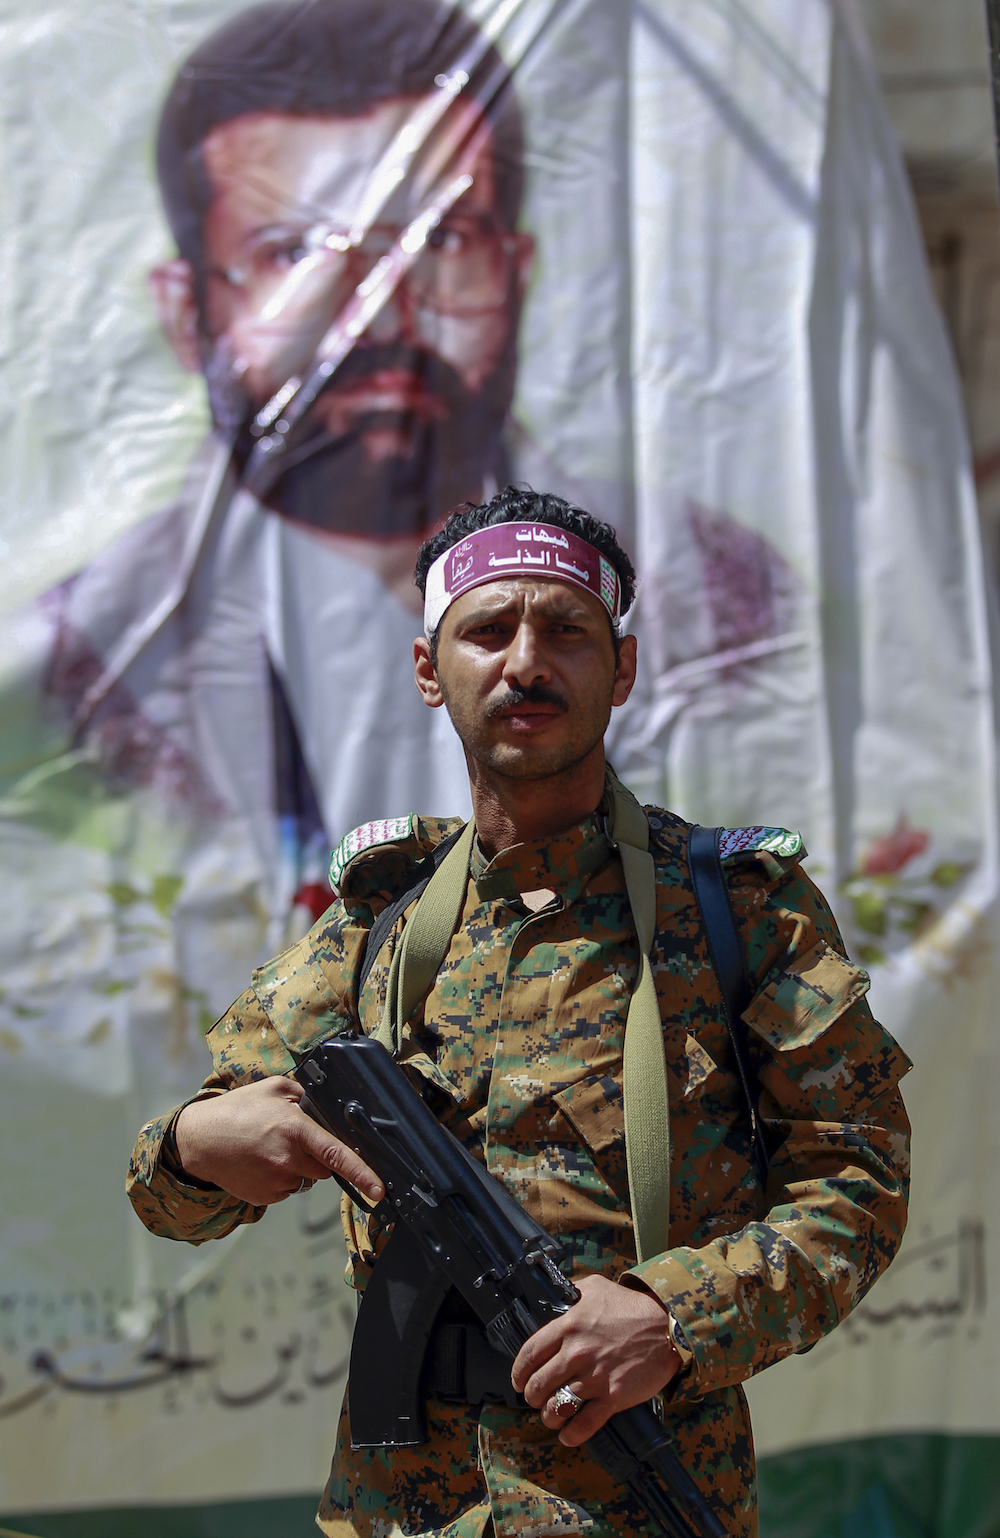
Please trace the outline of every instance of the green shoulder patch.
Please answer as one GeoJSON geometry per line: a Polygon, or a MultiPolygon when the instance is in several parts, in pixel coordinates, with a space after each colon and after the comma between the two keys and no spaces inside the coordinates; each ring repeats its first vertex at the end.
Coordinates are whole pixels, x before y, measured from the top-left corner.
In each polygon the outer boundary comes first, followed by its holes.
{"type": "Polygon", "coordinates": [[[805,852],[801,834],[777,826],[753,826],[723,830],[720,836],[719,849],[720,858],[724,861],[743,855],[757,856],[763,854],[770,854],[780,859],[793,859],[804,856],[805,852]]]}
{"type": "Polygon", "coordinates": [[[346,868],[359,854],[386,845],[400,843],[413,836],[415,819],[412,813],[402,817],[372,821],[353,830],[344,837],[332,853],[329,869],[329,883],[335,891],[339,891],[346,868]]]}

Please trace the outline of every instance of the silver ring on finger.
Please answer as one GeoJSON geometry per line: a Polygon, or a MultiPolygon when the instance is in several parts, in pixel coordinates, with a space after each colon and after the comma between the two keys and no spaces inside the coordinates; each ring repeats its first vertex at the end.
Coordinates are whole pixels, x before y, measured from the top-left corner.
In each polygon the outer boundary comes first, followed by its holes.
{"type": "Polygon", "coordinates": [[[553,1407],[558,1411],[570,1410],[575,1415],[583,1408],[585,1400],[567,1384],[563,1384],[552,1397],[553,1407]]]}
{"type": "Polygon", "coordinates": [[[314,1183],[313,1181],[306,1177],[302,1177],[298,1186],[292,1194],[299,1194],[305,1190],[310,1189],[314,1183]]]}

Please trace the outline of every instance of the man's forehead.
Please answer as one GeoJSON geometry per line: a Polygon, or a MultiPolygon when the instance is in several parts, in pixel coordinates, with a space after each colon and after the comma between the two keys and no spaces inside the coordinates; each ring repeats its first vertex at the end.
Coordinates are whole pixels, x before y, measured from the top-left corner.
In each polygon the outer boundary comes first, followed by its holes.
{"type": "Polygon", "coordinates": [[[537,612],[542,615],[557,614],[563,617],[606,617],[606,613],[599,600],[575,585],[557,578],[541,578],[536,576],[501,577],[471,589],[456,599],[449,609],[456,624],[513,611],[537,612]]]}
{"type": "MultiPolygon", "coordinates": [[[[351,229],[373,171],[402,129],[414,122],[427,97],[395,97],[373,104],[365,113],[354,116],[255,112],[232,118],[211,130],[202,143],[203,159],[217,199],[221,198],[250,225],[289,220],[307,224],[320,221],[351,229]]],[[[474,208],[493,208],[495,189],[493,159],[488,131],[482,128],[482,114],[476,102],[458,100],[429,135],[411,170],[390,194],[379,215],[380,222],[405,224],[424,208],[431,189],[431,177],[441,175],[441,156],[436,153],[443,141],[461,142],[478,129],[485,137],[471,168],[474,183],[461,202],[474,208]]]]}

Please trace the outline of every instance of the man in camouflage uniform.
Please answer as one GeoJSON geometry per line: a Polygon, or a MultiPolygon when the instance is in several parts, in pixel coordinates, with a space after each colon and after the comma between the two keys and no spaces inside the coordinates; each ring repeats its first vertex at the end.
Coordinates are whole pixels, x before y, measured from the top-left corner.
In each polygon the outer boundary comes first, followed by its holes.
{"type": "MultiPolygon", "coordinates": [[[[658,912],[651,961],[662,1022],[670,1105],[670,1249],[637,1264],[626,1169],[623,1104],[623,1028],[640,957],[620,859],[607,836],[603,735],[613,706],[626,700],[635,675],[635,638],[618,636],[617,617],[634,593],[634,573],[610,530],[562,501],[511,490],[457,515],[423,549],[417,578],[427,600],[428,635],[415,643],[417,686],[430,707],[446,705],[467,752],[477,832],[462,918],[430,992],[404,1027],[400,1059],[437,1114],[541,1224],[564,1240],[582,1301],[531,1338],[514,1364],[513,1381],[530,1409],[444,1391],[431,1371],[425,1446],[398,1450],[351,1450],[349,1393],[318,1525],[339,1538],[384,1538],[399,1532],[454,1538],[584,1533],[639,1538],[648,1521],[579,1446],[615,1411],[660,1394],[679,1454],[732,1535],[756,1533],[753,1445],[742,1380],[830,1331],[865,1293],[895,1253],[905,1224],[908,1125],[897,1087],[908,1059],[870,1015],[865,974],[850,964],[828,906],[801,868],[801,839],[780,829],[738,829],[723,840],[724,871],[751,981],[748,1047],[774,1154],[762,1189],[717,980],[690,875],[686,823],[669,812],[647,808],[658,912]],[[524,572],[509,523],[530,552],[562,545],[543,570],[524,572]],[[439,577],[446,555],[472,586],[443,594],[439,577]],[[564,1384],[585,1403],[575,1416],[553,1399],[564,1384]]],[[[302,1113],[290,1071],[302,1054],[350,1021],[373,1031],[381,1019],[391,958],[413,904],[397,920],[358,992],[367,935],[379,913],[417,880],[416,867],[459,823],[411,816],[355,831],[333,856],[338,899],[304,940],[267,966],[209,1034],[214,1068],[199,1097],[141,1130],[128,1181],[134,1207],[151,1231],[195,1243],[222,1236],[333,1169],[376,1203],[384,1193],[375,1175],[302,1113]]],[[[362,1290],[387,1236],[363,1206],[344,1201],[351,1281],[362,1290]]]]}

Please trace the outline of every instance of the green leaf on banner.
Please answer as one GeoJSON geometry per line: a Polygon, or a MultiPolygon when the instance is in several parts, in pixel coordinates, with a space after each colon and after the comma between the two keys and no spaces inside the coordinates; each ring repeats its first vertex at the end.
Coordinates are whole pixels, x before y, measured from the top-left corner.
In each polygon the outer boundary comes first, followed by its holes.
{"type": "Polygon", "coordinates": [[[175,874],[159,874],[154,879],[151,894],[151,902],[164,917],[169,916],[183,883],[183,877],[175,874]]]}

